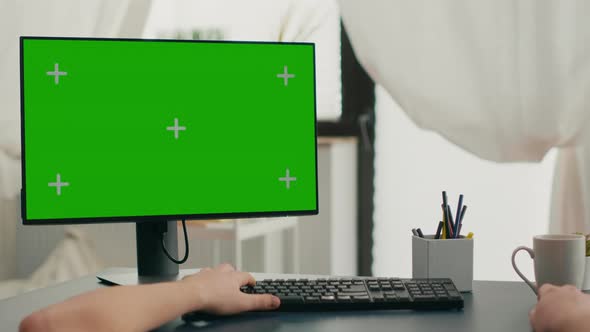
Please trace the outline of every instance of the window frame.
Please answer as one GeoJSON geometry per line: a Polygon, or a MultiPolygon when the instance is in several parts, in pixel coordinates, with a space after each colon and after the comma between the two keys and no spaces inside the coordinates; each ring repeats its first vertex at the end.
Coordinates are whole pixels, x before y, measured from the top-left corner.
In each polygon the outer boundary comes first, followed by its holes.
{"type": "Polygon", "coordinates": [[[353,137],[357,139],[357,209],[357,275],[371,276],[373,259],[372,253],[373,241],[374,181],[374,165],[375,153],[374,149],[375,137],[375,84],[359,63],[347,34],[344,26],[341,21],[341,54],[342,112],[339,121],[318,121],[318,137],[353,137]]]}

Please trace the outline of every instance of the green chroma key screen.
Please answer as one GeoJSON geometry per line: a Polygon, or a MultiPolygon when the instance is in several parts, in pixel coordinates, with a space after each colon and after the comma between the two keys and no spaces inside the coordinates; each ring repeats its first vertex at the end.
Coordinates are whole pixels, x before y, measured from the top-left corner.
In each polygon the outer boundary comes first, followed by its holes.
{"type": "Polygon", "coordinates": [[[71,222],[88,222],[106,220],[137,220],[159,217],[206,217],[307,214],[317,213],[317,160],[315,91],[314,44],[303,43],[225,42],[21,37],[21,96],[23,159],[23,218],[26,223],[71,222]]]}

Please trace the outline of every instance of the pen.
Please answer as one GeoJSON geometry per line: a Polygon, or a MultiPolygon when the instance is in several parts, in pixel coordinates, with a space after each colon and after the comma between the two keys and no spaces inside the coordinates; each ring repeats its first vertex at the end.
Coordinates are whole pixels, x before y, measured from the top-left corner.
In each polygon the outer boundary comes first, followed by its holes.
{"type": "Polygon", "coordinates": [[[435,239],[440,239],[441,232],[443,223],[442,221],[439,221],[435,236],[435,239]]]}
{"type": "Polygon", "coordinates": [[[443,219],[444,223],[444,227],[447,228],[446,231],[446,237],[449,238],[450,230],[449,228],[448,230],[448,222],[449,218],[448,211],[448,201],[446,191],[443,191],[442,193],[443,203],[443,207],[442,205],[443,211],[443,215],[444,215],[443,219]]]}
{"type": "Polygon", "coordinates": [[[448,217],[446,205],[442,204],[441,203],[441,207],[443,211],[443,239],[449,238],[448,237],[449,232],[448,225],[448,217]]]}
{"type": "Polygon", "coordinates": [[[460,217],[463,203],[463,194],[460,194],[459,197],[456,213],[456,218],[454,226],[454,232],[456,235],[457,238],[458,236],[458,230],[460,221],[460,217]]]}
{"type": "Polygon", "coordinates": [[[447,214],[448,218],[447,223],[449,226],[449,238],[454,238],[454,234],[453,223],[454,225],[452,213],[450,208],[451,207],[447,205],[447,214]]]}
{"type": "Polygon", "coordinates": [[[474,235],[473,232],[469,232],[467,236],[468,239],[472,239],[474,235]]]}
{"type": "Polygon", "coordinates": [[[460,234],[460,230],[461,230],[462,223],[467,207],[468,206],[464,205],[460,215],[459,221],[457,222],[459,226],[458,226],[459,228],[457,234],[457,238],[460,234]]]}
{"type": "Polygon", "coordinates": [[[447,224],[447,228],[449,233],[446,234],[446,239],[452,239],[453,237],[451,222],[448,219],[447,224]]]}
{"type": "Polygon", "coordinates": [[[424,238],[424,236],[420,228],[417,228],[416,231],[417,232],[419,237],[424,238]]]}
{"type": "Polygon", "coordinates": [[[412,232],[414,236],[419,236],[418,231],[417,233],[416,229],[412,229],[412,232]]]}

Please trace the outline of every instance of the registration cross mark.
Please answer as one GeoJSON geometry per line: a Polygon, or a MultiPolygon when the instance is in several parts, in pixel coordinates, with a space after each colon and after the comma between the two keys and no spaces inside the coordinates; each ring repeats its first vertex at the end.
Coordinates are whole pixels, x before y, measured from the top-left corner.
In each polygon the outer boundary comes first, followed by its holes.
{"type": "Polygon", "coordinates": [[[58,196],[61,196],[61,189],[62,187],[66,187],[70,185],[68,182],[62,182],[61,179],[61,175],[58,173],[56,177],[56,182],[52,182],[48,183],[48,186],[51,187],[56,187],[56,191],[58,196]]]}
{"type": "Polygon", "coordinates": [[[47,72],[47,75],[50,76],[54,76],[54,79],[55,85],[59,85],[59,82],[60,76],[67,76],[68,73],[67,72],[59,71],[59,64],[57,63],[55,63],[53,72],[47,72]]]}

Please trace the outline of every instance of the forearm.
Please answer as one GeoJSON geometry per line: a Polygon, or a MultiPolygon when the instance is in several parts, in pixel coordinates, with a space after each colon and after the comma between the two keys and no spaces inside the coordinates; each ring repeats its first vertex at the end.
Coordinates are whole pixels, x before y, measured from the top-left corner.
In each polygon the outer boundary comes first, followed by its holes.
{"type": "Polygon", "coordinates": [[[64,302],[49,307],[31,315],[31,319],[23,321],[21,331],[98,331],[110,331],[133,332],[147,331],[175,318],[185,312],[199,309],[202,305],[196,291],[188,288],[188,284],[181,282],[156,284],[128,287],[112,287],[98,290],[72,298],[64,302]]]}
{"type": "Polygon", "coordinates": [[[108,300],[117,303],[117,306],[109,310],[109,316],[104,318],[107,320],[111,317],[119,317],[122,321],[116,325],[118,331],[134,331],[141,332],[150,330],[176,318],[186,312],[200,309],[202,304],[196,290],[189,287],[192,286],[181,282],[173,282],[125,288],[124,292],[117,293],[118,299],[114,299],[109,295],[108,300]]]}
{"type": "Polygon", "coordinates": [[[94,331],[141,332],[151,330],[187,312],[201,310],[218,314],[231,314],[254,310],[272,310],[280,307],[280,299],[268,294],[245,294],[240,291],[240,286],[255,285],[255,279],[249,273],[236,271],[230,264],[222,264],[213,269],[205,268],[196,274],[188,276],[181,281],[176,282],[137,286],[125,286],[104,288],[75,297],[32,314],[23,320],[20,327],[21,332],[45,331],[74,332],[94,331]]]}

